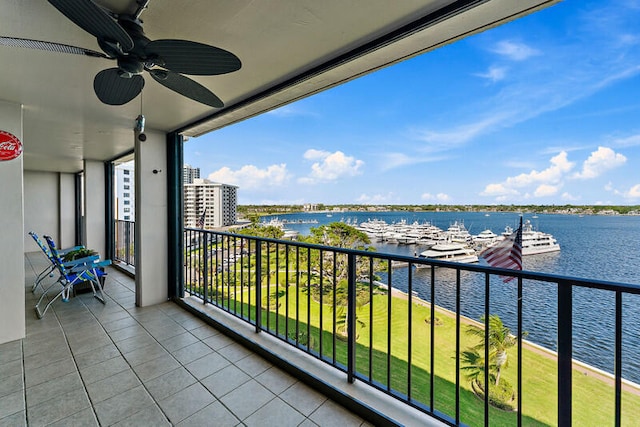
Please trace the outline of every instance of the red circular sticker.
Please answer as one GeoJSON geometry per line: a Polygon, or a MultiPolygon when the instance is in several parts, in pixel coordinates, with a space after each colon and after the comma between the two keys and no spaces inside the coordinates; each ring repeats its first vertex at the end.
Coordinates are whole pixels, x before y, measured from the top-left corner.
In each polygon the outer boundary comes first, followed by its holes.
{"type": "Polygon", "coordinates": [[[17,137],[10,133],[5,131],[0,130],[0,161],[11,160],[16,158],[20,156],[22,152],[22,143],[17,137]]]}

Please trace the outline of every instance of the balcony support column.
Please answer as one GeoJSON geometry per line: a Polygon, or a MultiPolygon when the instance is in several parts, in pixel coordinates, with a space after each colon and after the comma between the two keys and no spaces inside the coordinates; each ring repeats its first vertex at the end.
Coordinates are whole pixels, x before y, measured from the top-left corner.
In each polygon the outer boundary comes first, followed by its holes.
{"type": "MultiPolygon", "coordinates": [[[[0,162],[0,215],[1,221],[0,244],[0,326],[0,344],[25,337],[25,284],[24,251],[25,246],[24,213],[24,199],[23,154],[14,159],[0,162]]],[[[23,138],[23,111],[21,105],[0,101],[0,129],[12,134],[26,144],[23,138]]]]}
{"type": "Polygon", "coordinates": [[[135,144],[135,257],[136,305],[140,307],[149,306],[166,301],[169,297],[168,288],[168,251],[167,186],[167,151],[166,147],[167,139],[164,133],[147,130],[145,134],[146,138],[140,138],[140,134],[134,132],[135,144]]]}

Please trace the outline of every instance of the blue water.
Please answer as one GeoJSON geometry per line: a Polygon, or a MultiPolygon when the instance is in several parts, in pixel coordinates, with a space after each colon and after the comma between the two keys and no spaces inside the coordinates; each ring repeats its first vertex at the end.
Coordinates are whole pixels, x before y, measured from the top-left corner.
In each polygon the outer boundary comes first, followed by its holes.
{"type": "MultiPolygon", "coordinates": [[[[640,285],[640,216],[588,216],[545,214],[537,214],[538,218],[532,218],[532,214],[525,214],[524,219],[530,219],[535,229],[554,235],[561,247],[561,252],[528,256],[523,259],[524,270],[640,285]]],[[[573,317],[573,358],[613,373],[614,361],[614,311],[615,297],[613,293],[597,290],[574,288],[573,317]]],[[[472,235],[488,228],[500,235],[507,224],[516,229],[520,215],[513,213],[492,213],[488,216],[478,212],[422,212],[418,213],[398,212],[346,212],[332,214],[331,218],[321,213],[280,215],[279,218],[294,221],[315,219],[319,224],[288,224],[286,227],[307,235],[311,227],[342,220],[362,222],[371,219],[380,219],[390,223],[405,220],[409,223],[428,221],[444,230],[454,221],[462,221],[472,235]]],[[[523,292],[523,329],[528,332],[527,339],[552,350],[557,350],[557,291],[554,285],[540,282],[525,281],[523,292]]],[[[640,384],[640,296],[626,295],[623,299],[623,377],[640,384]]],[[[504,284],[499,279],[491,282],[490,297],[490,311],[499,315],[512,330],[516,330],[517,289],[515,283],[504,284]]],[[[461,276],[461,308],[464,315],[478,320],[484,312],[484,276],[463,272],[461,276]]],[[[455,308],[455,276],[444,269],[438,269],[435,303],[451,310],[455,308]]],[[[423,299],[430,300],[430,269],[413,270],[413,289],[423,299]]],[[[415,245],[395,245],[376,243],[378,252],[411,255],[425,249],[415,245]]],[[[407,290],[407,269],[394,269],[394,287],[407,290]]]]}

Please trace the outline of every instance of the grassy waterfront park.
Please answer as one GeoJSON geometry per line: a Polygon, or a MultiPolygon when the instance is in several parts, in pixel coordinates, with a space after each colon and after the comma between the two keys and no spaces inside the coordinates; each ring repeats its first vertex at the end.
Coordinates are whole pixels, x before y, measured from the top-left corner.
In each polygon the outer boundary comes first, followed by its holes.
{"type": "MultiPolygon", "coordinates": [[[[346,308],[342,303],[346,290],[345,284],[336,279],[336,286],[322,274],[322,268],[312,267],[316,249],[300,251],[308,254],[306,258],[295,260],[295,248],[289,248],[290,256],[286,255],[285,245],[263,245],[261,270],[262,320],[263,328],[330,362],[347,366],[347,342],[341,331],[345,326],[346,308]]],[[[405,397],[410,393],[412,403],[429,406],[431,314],[429,303],[395,290],[389,296],[387,288],[371,285],[370,279],[358,283],[356,316],[357,322],[356,368],[358,375],[376,382],[380,387],[405,397]],[[411,390],[407,389],[409,367],[411,390]]],[[[555,354],[524,342],[522,358],[522,397],[522,413],[524,425],[557,425],[557,366],[555,354]]],[[[243,318],[255,320],[256,288],[255,255],[251,251],[210,275],[207,293],[212,301],[243,318]]],[[[573,424],[595,426],[612,425],[614,416],[614,384],[610,376],[591,368],[575,365],[573,377],[573,424]]],[[[434,409],[450,416],[455,415],[456,379],[456,328],[455,315],[442,308],[435,308],[434,409]]],[[[471,381],[460,370],[460,393],[461,423],[473,426],[484,425],[484,401],[472,392],[471,381]]],[[[636,425],[640,417],[640,390],[623,385],[622,406],[622,425],[636,425]]],[[[510,426],[516,424],[516,413],[490,407],[490,422],[492,426],[510,426]]],[[[517,388],[517,346],[508,349],[510,365],[502,370],[502,378],[517,388]]],[[[466,333],[469,324],[482,325],[478,320],[463,318],[460,336],[460,352],[476,345],[478,338],[466,333]]],[[[185,280],[187,291],[202,295],[202,274],[195,274],[185,280]]],[[[198,258],[187,251],[187,268],[201,272],[198,258]]]]}

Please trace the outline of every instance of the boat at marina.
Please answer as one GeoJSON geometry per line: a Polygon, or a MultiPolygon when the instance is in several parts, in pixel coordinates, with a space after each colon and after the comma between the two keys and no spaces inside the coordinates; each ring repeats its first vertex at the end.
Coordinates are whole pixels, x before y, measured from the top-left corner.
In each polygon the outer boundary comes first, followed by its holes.
{"type": "Polygon", "coordinates": [[[355,228],[365,233],[375,242],[381,242],[389,244],[410,245],[417,244],[423,246],[430,246],[443,239],[442,230],[432,225],[428,222],[417,222],[409,223],[405,220],[401,220],[390,224],[382,220],[376,219],[372,219],[358,223],[355,228]]]}
{"type": "Polygon", "coordinates": [[[448,242],[444,243],[439,243],[424,251],[418,257],[433,260],[466,263],[475,263],[479,261],[478,256],[474,249],[471,248],[462,243],[454,242],[448,242]]]}
{"type": "MultiPolygon", "coordinates": [[[[530,220],[526,220],[523,225],[522,234],[522,255],[532,255],[553,252],[560,251],[560,246],[555,238],[551,234],[535,230],[534,230],[530,220]]],[[[512,234],[514,231],[512,227],[507,226],[502,234],[506,237],[512,234]]]]}
{"type": "Polygon", "coordinates": [[[447,237],[451,242],[467,244],[472,241],[472,236],[465,227],[463,221],[456,221],[450,225],[445,233],[447,237]]]}
{"type": "Polygon", "coordinates": [[[486,229],[481,232],[477,235],[473,236],[473,240],[474,244],[480,247],[484,247],[489,245],[495,242],[499,239],[501,239],[501,236],[497,235],[491,229],[486,229]]]}

